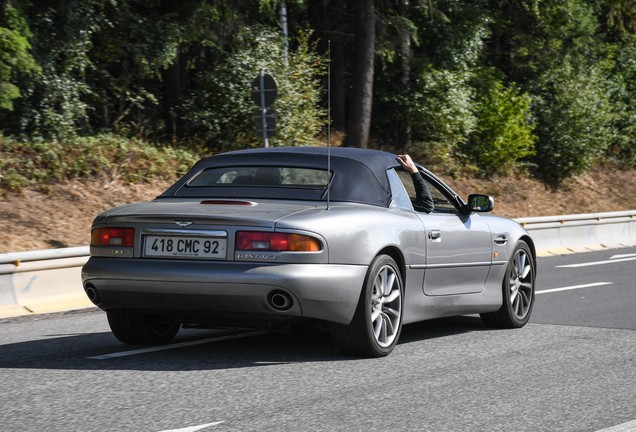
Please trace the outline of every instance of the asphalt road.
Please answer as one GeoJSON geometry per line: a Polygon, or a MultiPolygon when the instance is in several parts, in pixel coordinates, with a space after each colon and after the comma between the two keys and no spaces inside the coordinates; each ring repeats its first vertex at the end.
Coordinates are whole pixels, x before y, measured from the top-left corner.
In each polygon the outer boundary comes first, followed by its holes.
{"type": "Polygon", "coordinates": [[[181,331],[174,343],[202,342],[159,351],[139,352],[118,342],[110,333],[104,314],[96,309],[0,320],[0,431],[226,431],[565,431],[636,430],[636,401],[636,298],[633,277],[636,266],[636,248],[539,259],[536,306],[530,324],[520,330],[494,330],[486,328],[476,316],[449,318],[405,326],[399,346],[387,359],[360,359],[340,356],[332,345],[328,334],[308,331],[290,334],[252,334],[235,337],[225,332],[192,330],[181,331]],[[612,262],[571,268],[560,266],[605,261],[612,262]],[[206,339],[224,337],[211,343],[206,339]],[[633,255],[612,259],[613,255],[633,255]]]}

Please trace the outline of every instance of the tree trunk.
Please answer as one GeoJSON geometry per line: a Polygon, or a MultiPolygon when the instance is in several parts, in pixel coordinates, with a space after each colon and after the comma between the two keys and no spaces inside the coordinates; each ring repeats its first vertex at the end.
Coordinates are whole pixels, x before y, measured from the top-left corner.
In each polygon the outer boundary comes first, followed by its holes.
{"type": "Polygon", "coordinates": [[[173,139],[176,139],[177,125],[177,117],[174,108],[178,103],[181,91],[180,69],[179,60],[179,52],[174,61],[163,73],[164,93],[164,118],[167,133],[173,135],[173,139]]]}
{"type": "MultiPolygon", "coordinates": [[[[411,38],[409,30],[404,28],[400,30],[401,54],[401,81],[402,91],[408,94],[410,89],[410,78],[411,38]]],[[[408,115],[402,115],[397,138],[397,146],[398,150],[406,151],[410,148],[411,134],[411,127],[410,120],[408,115]]],[[[407,12],[409,5],[409,0],[400,0],[400,13],[404,16],[407,12]]],[[[405,111],[408,108],[404,107],[405,111]]]]}
{"type": "Polygon", "coordinates": [[[332,44],[332,55],[331,59],[332,79],[332,89],[331,87],[332,96],[331,100],[332,104],[332,109],[333,129],[345,132],[346,119],[345,115],[346,111],[346,92],[345,69],[344,53],[342,47],[343,42],[341,37],[337,37],[332,44]]]}
{"type": "Polygon", "coordinates": [[[367,148],[368,144],[372,107],[374,68],[374,52],[375,24],[376,18],[374,0],[359,0],[356,18],[356,37],[355,46],[356,50],[353,70],[351,98],[346,141],[345,146],[367,148]]]}
{"type": "Polygon", "coordinates": [[[109,102],[105,91],[103,91],[102,94],[102,127],[107,128],[111,127],[110,120],[110,116],[109,112],[108,103],[109,102]]]}
{"type": "Polygon", "coordinates": [[[331,0],[323,4],[323,21],[326,28],[325,39],[330,40],[330,45],[331,89],[330,87],[332,129],[345,133],[346,125],[345,119],[346,109],[346,65],[344,49],[346,43],[345,28],[342,8],[346,6],[345,2],[338,0],[331,0]]]}
{"type": "MultiPolygon", "coordinates": [[[[177,117],[174,108],[178,103],[181,92],[181,77],[179,59],[179,48],[177,54],[172,64],[162,72],[164,92],[163,111],[164,122],[166,126],[166,133],[171,134],[176,141],[177,123],[177,117]]],[[[183,19],[183,15],[184,3],[174,0],[161,0],[161,13],[165,15],[172,14],[176,14],[179,19],[183,19]]]]}
{"type": "Polygon", "coordinates": [[[288,66],[289,46],[288,30],[287,15],[287,10],[285,2],[283,1],[280,6],[279,15],[279,20],[281,25],[281,29],[282,35],[284,39],[284,62],[285,66],[288,66]]]}

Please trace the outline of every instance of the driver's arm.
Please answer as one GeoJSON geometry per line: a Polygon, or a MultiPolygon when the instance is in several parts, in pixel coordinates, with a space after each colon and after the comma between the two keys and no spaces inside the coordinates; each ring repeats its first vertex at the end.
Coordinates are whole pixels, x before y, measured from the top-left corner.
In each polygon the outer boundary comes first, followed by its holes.
{"type": "Polygon", "coordinates": [[[425,181],[409,155],[398,155],[397,159],[404,169],[411,174],[411,175],[416,193],[416,197],[413,203],[413,205],[416,211],[431,213],[434,209],[434,205],[432,197],[425,181]]]}

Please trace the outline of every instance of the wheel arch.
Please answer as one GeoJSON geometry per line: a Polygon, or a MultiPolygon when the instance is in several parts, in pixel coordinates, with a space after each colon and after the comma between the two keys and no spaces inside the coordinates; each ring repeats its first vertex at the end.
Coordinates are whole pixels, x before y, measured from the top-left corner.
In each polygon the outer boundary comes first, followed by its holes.
{"type": "Polygon", "coordinates": [[[371,262],[368,270],[355,313],[350,323],[345,325],[333,322],[329,323],[332,339],[337,349],[344,354],[356,356],[373,357],[382,357],[391,353],[398,342],[402,330],[404,302],[404,286],[399,280],[404,271],[404,260],[398,247],[388,245],[378,251],[371,262]],[[387,277],[386,271],[390,266],[390,271],[396,277],[387,277]],[[382,289],[377,289],[379,283],[382,289]],[[389,293],[385,288],[390,288],[389,293]]]}
{"type": "Polygon", "coordinates": [[[404,285],[406,282],[406,271],[405,260],[403,255],[400,249],[396,246],[386,246],[378,252],[373,258],[374,258],[380,255],[387,255],[391,257],[395,261],[399,268],[403,283],[404,285]]]}
{"type": "Polygon", "coordinates": [[[533,308],[535,300],[536,276],[536,253],[534,249],[534,243],[528,235],[521,235],[514,244],[514,248],[507,265],[501,285],[502,303],[499,310],[492,312],[480,313],[481,318],[486,326],[506,329],[521,328],[529,321],[533,308]],[[528,250],[533,256],[528,260],[514,261],[522,253],[527,256],[528,250]],[[527,265],[535,270],[526,273],[521,267],[527,265]]]}
{"type": "MultiPolygon", "coordinates": [[[[398,266],[400,274],[402,277],[403,290],[406,291],[406,271],[405,260],[400,249],[394,245],[388,245],[383,248],[379,250],[376,254],[372,256],[370,261],[368,265],[367,274],[365,277],[365,284],[369,273],[371,266],[373,262],[377,257],[382,255],[386,255],[390,257],[395,261],[398,266]]],[[[362,291],[361,289],[359,296],[362,296],[362,291]]]]}
{"type": "MultiPolygon", "coordinates": [[[[527,243],[530,248],[533,258],[535,262],[536,263],[537,257],[535,244],[531,237],[527,234],[526,234],[522,236],[521,236],[519,240],[522,240],[527,243]]],[[[536,269],[536,264],[535,266],[536,269]]]]}

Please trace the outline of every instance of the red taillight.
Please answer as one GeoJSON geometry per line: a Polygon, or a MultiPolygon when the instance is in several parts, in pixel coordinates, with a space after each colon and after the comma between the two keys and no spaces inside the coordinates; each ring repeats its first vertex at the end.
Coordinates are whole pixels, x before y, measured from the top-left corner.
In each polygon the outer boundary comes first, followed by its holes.
{"type": "Polygon", "coordinates": [[[92,231],[91,240],[91,245],[100,246],[109,246],[130,247],[134,247],[134,242],[135,230],[132,228],[97,228],[92,231]]]}
{"type": "Polygon", "coordinates": [[[236,250],[243,250],[281,251],[319,251],[321,245],[317,239],[305,235],[282,233],[260,232],[237,232],[236,243],[236,250]]]}

